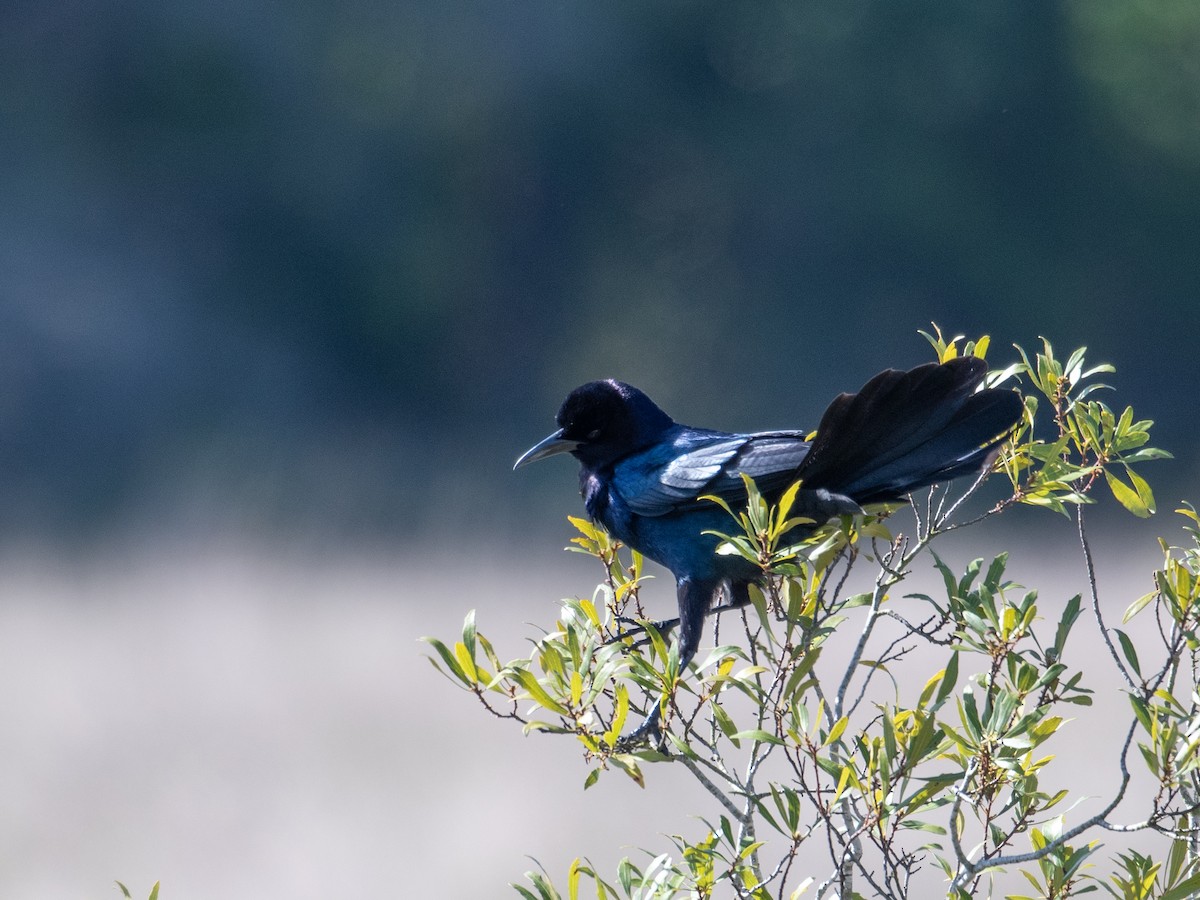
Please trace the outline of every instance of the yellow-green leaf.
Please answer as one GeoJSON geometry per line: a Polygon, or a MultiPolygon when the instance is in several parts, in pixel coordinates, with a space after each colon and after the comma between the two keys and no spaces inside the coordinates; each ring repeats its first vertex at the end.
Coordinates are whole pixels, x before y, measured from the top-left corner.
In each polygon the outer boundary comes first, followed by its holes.
{"type": "Polygon", "coordinates": [[[826,739],[825,744],[828,745],[837,741],[845,730],[848,724],[848,718],[845,715],[834,723],[826,739]]]}
{"type": "Polygon", "coordinates": [[[1127,467],[1126,472],[1139,498],[1150,514],[1153,514],[1156,510],[1155,500],[1151,489],[1149,485],[1144,479],[1131,469],[1127,467]]]}
{"type": "Polygon", "coordinates": [[[568,711],[550,696],[529,670],[519,669],[513,674],[530,695],[533,700],[545,708],[564,716],[568,715],[568,711]]]}
{"type": "Polygon", "coordinates": [[[457,642],[454,649],[456,659],[461,667],[463,672],[468,679],[473,682],[477,681],[477,676],[475,664],[466,646],[463,642],[457,642]]]}
{"type": "Polygon", "coordinates": [[[1152,511],[1146,505],[1136,492],[1105,469],[1105,478],[1115,498],[1127,509],[1136,516],[1144,518],[1149,517],[1152,511]]]}
{"type": "Polygon", "coordinates": [[[1133,602],[1126,610],[1122,619],[1123,624],[1128,622],[1157,596],[1157,591],[1152,591],[1143,595],[1133,602]]]}

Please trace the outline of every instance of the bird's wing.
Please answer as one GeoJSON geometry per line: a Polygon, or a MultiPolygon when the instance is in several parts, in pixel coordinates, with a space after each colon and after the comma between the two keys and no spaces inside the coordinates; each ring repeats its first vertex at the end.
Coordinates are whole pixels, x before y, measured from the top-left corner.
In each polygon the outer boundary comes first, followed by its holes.
{"type": "Polygon", "coordinates": [[[747,492],[741,474],[750,475],[761,493],[769,496],[790,486],[797,479],[796,471],[811,446],[802,432],[765,432],[744,436],[744,442],[740,450],[707,487],[705,493],[719,496],[731,505],[745,501],[747,492]]]}
{"type": "Polygon", "coordinates": [[[711,432],[689,431],[675,440],[624,462],[616,479],[616,485],[627,505],[633,512],[645,516],[661,516],[693,503],[699,496],[716,495],[735,507],[745,502],[746,492],[741,474],[750,475],[763,493],[769,494],[787,487],[795,480],[795,471],[807,453],[809,445],[802,432],[770,432],[736,435],[711,432]]]}

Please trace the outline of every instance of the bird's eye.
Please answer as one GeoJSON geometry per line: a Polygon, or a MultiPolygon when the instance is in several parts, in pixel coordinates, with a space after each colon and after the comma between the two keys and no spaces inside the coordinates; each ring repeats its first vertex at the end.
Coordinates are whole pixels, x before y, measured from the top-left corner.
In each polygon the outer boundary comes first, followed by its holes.
{"type": "Polygon", "coordinates": [[[590,441],[594,440],[599,437],[601,433],[601,429],[597,428],[592,430],[587,434],[586,439],[590,441]]]}

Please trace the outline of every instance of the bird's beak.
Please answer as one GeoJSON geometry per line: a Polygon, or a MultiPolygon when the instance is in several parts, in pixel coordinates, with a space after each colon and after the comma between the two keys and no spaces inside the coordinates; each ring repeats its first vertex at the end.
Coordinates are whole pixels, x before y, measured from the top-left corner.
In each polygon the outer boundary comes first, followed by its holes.
{"type": "Polygon", "coordinates": [[[526,464],[554,455],[573,451],[580,445],[579,441],[563,438],[563,429],[559,429],[525,452],[514,464],[514,470],[526,464]]]}

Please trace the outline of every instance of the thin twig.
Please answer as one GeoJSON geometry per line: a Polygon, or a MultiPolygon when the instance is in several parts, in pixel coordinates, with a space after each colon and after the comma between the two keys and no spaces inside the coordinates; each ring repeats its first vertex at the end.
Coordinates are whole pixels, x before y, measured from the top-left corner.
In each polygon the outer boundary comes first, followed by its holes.
{"type": "Polygon", "coordinates": [[[726,794],[701,771],[695,760],[682,755],[676,757],[720,804],[736,819],[740,819],[741,813],[730,797],[726,794]]]}
{"type": "Polygon", "coordinates": [[[1078,533],[1086,567],[1093,612],[1103,639],[1114,662],[1128,687],[1135,692],[1140,689],[1131,676],[1115,647],[1110,636],[1109,630],[1105,624],[1098,596],[1097,582],[1092,554],[1085,532],[1083,510],[1081,505],[1077,510],[1077,519],[1078,533]]]}

